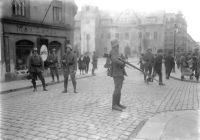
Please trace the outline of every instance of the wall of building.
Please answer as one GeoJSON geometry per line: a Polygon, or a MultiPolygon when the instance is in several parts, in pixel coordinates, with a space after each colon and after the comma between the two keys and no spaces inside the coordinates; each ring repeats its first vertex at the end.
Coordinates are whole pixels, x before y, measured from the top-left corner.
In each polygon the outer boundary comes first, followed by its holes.
{"type": "MultiPolygon", "coordinates": [[[[1,50],[2,54],[1,60],[1,64],[4,69],[0,70],[3,75],[1,80],[4,80],[6,74],[9,77],[15,76],[16,72],[16,67],[19,61],[18,58],[22,54],[19,54],[20,48],[24,51],[25,50],[31,52],[32,47],[41,47],[42,44],[46,44],[50,51],[53,47],[57,47],[57,53],[59,60],[63,54],[65,45],[67,41],[73,44],[74,17],[76,13],[77,7],[74,2],[70,0],[64,1],[65,0],[60,1],[56,0],[50,1],[30,1],[28,0],[24,1],[26,6],[26,11],[24,16],[13,15],[12,11],[11,0],[3,2],[2,16],[1,18],[2,30],[3,34],[1,37],[2,42],[1,43],[1,50]],[[61,13],[62,17],[60,22],[53,20],[53,7],[56,6],[62,8],[61,13]],[[41,24],[45,14],[48,8],[51,2],[51,7],[50,7],[43,24],[41,24]],[[28,42],[31,44],[26,44],[26,46],[23,46],[23,43],[27,43],[28,42]],[[20,42],[22,44],[16,44],[20,42]],[[25,47],[23,50],[21,47],[25,47]]],[[[26,63],[24,59],[22,60],[24,67],[26,63]]],[[[18,69],[21,70],[21,68],[18,69]]]]}

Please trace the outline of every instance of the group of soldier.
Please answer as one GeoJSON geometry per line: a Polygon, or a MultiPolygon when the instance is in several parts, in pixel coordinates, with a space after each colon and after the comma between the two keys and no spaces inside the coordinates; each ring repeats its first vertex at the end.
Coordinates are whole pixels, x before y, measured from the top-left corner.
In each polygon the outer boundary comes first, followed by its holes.
{"type": "Polygon", "coordinates": [[[139,60],[140,66],[140,70],[141,68],[144,72],[144,79],[147,83],[153,80],[156,74],[158,74],[159,78],[159,85],[165,85],[163,84],[162,75],[162,65],[164,60],[165,67],[165,71],[166,79],[169,79],[170,75],[173,69],[175,72],[175,62],[176,60],[177,68],[180,69],[181,75],[181,80],[185,79],[184,78],[184,75],[190,76],[190,78],[191,80],[194,75],[196,78],[197,82],[199,81],[200,71],[200,55],[197,51],[194,53],[182,53],[176,56],[175,60],[173,54],[173,53],[169,51],[167,54],[163,54],[162,50],[158,50],[157,54],[153,54],[151,49],[147,49],[145,54],[141,54],[140,61],[139,60]]]}
{"type": "MultiPolygon", "coordinates": [[[[60,61],[61,62],[61,66],[63,70],[64,82],[64,88],[63,93],[67,93],[68,81],[69,75],[71,79],[73,85],[74,93],[77,93],[77,84],[76,80],[77,62],[77,55],[73,52],[72,47],[70,44],[67,44],[65,48],[65,52],[60,61]]],[[[38,49],[36,47],[34,48],[33,49],[32,54],[29,59],[28,62],[28,69],[30,76],[31,80],[32,78],[33,89],[34,87],[33,91],[36,92],[37,90],[36,81],[38,77],[41,81],[43,86],[43,90],[47,92],[45,80],[43,73],[45,69],[44,62],[42,58],[38,53],[38,49]]],[[[46,64],[47,62],[49,69],[50,67],[50,71],[52,78],[52,82],[55,82],[54,76],[55,74],[57,78],[57,82],[60,82],[59,78],[58,65],[58,58],[56,54],[56,50],[55,48],[51,50],[51,54],[47,57],[46,64]]],[[[94,51],[92,62],[93,66],[92,71],[93,76],[95,74],[94,72],[97,67],[97,59],[98,59],[95,52],[94,51]]],[[[86,69],[88,73],[89,66],[89,62],[88,65],[87,64],[86,69]]],[[[89,60],[90,62],[90,57],[89,60]]]]}
{"type": "MultiPolygon", "coordinates": [[[[123,84],[124,78],[127,75],[125,69],[126,61],[119,53],[119,40],[115,39],[111,41],[111,50],[107,57],[106,63],[104,67],[108,68],[109,76],[113,77],[114,85],[114,91],[112,97],[112,110],[122,111],[127,107],[120,103],[121,97],[121,92],[123,84]]],[[[159,85],[164,85],[163,81],[162,70],[162,65],[164,61],[166,73],[166,79],[169,79],[170,75],[172,71],[175,66],[175,60],[172,52],[168,52],[168,54],[164,56],[162,51],[158,50],[157,54],[153,54],[151,49],[147,49],[145,54],[141,54],[140,62],[140,68],[144,74],[144,81],[147,83],[152,82],[155,76],[158,75],[159,77],[159,85]]],[[[77,69],[77,56],[73,53],[71,44],[67,44],[64,56],[62,57],[61,62],[63,70],[64,80],[64,89],[63,93],[67,93],[68,79],[70,75],[74,89],[74,93],[77,93],[76,86],[76,81],[75,77],[77,69]]],[[[29,70],[32,76],[32,81],[35,92],[37,90],[35,81],[37,77],[41,80],[43,86],[43,90],[46,91],[46,86],[44,78],[42,75],[44,68],[44,64],[41,58],[37,53],[37,48],[33,48],[33,54],[29,60],[29,70]]],[[[52,63],[54,62],[56,63],[59,61],[55,57],[55,49],[53,52],[48,58],[50,65],[51,72],[56,74],[59,83],[59,77],[57,68],[57,64],[52,63]]],[[[92,59],[93,68],[92,69],[92,74],[94,74],[94,71],[97,67],[97,57],[94,51],[92,59]]],[[[200,70],[200,56],[198,53],[198,58],[196,63],[200,70]]],[[[181,58],[180,66],[182,64],[183,58],[181,58]]],[[[82,57],[78,59],[80,60],[85,59],[82,57]]],[[[53,73],[52,78],[54,82],[54,79],[53,73]]],[[[197,73],[199,74],[199,70],[197,73]]],[[[87,69],[88,70],[89,66],[87,69]]]]}

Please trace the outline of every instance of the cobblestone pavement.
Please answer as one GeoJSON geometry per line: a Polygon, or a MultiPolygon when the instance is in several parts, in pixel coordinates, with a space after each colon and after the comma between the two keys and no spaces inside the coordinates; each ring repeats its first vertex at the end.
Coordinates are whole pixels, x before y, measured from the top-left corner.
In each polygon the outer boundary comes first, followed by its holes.
{"type": "Polygon", "coordinates": [[[113,89],[113,82],[112,78],[106,76],[105,72],[92,77],[78,80],[78,94],[73,93],[71,81],[69,84],[69,93],[61,93],[63,89],[63,83],[53,85],[48,87],[49,91],[44,93],[40,88],[38,92],[33,93],[31,89],[0,95],[1,99],[1,107],[0,116],[1,125],[0,127],[2,139],[9,140],[13,139],[26,140],[88,140],[126,140],[134,138],[139,126],[147,119],[161,112],[185,110],[198,110],[199,108],[200,84],[177,81],[172,79],[165,81],[166,86],[158,86],[158,83],[154,82],[148,85],[143,82],[143,77],[141,73],[130,68],[127,72],[129,76],[125,78],[122,94],[122,104],[126,105],[127,109],[122,112],[114,111],[111,110],[111,101],[113,89]]]}

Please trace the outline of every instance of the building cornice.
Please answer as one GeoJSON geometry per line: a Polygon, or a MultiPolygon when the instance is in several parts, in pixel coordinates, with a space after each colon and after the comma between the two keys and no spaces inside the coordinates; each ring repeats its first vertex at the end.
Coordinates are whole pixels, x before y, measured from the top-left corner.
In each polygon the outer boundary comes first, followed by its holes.
{"type": "Polygon", "coordinates": [[[39,27],[48,28],[62,30],[72,30],[75,28],[73,28],[68,24],[58,25],[42,24],[38,22],[34,21],[26,20],[28,21],[22,20],[13,19],[6,17],[2,18],[0,18],[0,22],[4,23],[15,24],[21,24],[30,26],[39,27]]]}

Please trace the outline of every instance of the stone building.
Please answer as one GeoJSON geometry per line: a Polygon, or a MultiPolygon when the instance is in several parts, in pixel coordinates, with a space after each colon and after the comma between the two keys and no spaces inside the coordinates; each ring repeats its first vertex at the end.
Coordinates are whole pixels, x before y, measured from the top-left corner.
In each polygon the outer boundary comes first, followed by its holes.
{"type": "Polygon", "coordinates": [[[73,0],[51,0],[47,1],[33,0],[7,0],[2,2],[2,6],[1,8],[2,12],[1,19],[1,34],[2,32],[1,41],[1,77],[3,81],[6,78],[12,78],[18,70],[27,69],[27,60],[30,54],[33,47],[38,47],[38,50],[44,44],[50,51],[52,48],[56,48],[56,52],[59,58],[60,58],[64,51],[64,47],[67,42],[73,43],[73,39],[74,17],[77,10],[77,6],[73,0]]]}
{"type": "Polygon", "coordinates": [[[163,11],[157,11],[159,12],[150,13],[143,16],[141,20],[141,24],[138,27],[140,30],[139,36],[141,44],[140,49],[140,53],[145,52],[145,51],[147,48],[151,48],[153,53],[155,53],[159,50],[163,50],[164,48],[164,40],[165,36],[164,35],[165,27],[164,20],[165,16],[165,12],[163,11]]]}
{"type": "Polygon", "coordinates": [[[187,32],[187,24],[181,12],[176,13],[178,14],[172,13],[167,13],[163,11],[159,11],[159,12],[152,13],[145,15],[143,19],[142,18],[142,23],[137,27],[140,29],[141,33],[140,39],[142,40],[141,47],[141,52],[144,52],[147,48],[151,48],[153,51],[153,53],[156,53],[159,49],[166,53],[169,51],[174,52],[172,53],[187,51],[192,50],[195,44],[195,42],[187,32]]]}
{"type": "Polygon", "coordinates": [[[96,51],[98,55],[100,52],[100,48],[102,48],[98,46],[101,44],[97,41],[99,41],[99,29],[100,31],[99,25],[100,19],[99,10],[97,7],[93,6],[83,6],[81,10],[76,16],[75,26],[74,45],[75,46],[79,49],[79,53],[82,54],[88,53],[91,54],[95,51],[96,51]]]}
{"type": "Polygon", "coordinates": [[[82,9],[76,16],[75,32],[74,39],[74,46],[78,46],[77,47],[81,53],[82,54],[89,52],[90,54],[95,50],[99,56],[103,56],[103,54],[110,51],[111,49],[111,45],[110,43],[112,39],[118,39],[120,43],[120,53],[125,53],[125,50],[128,50],[132,55],[132,52],[137,52],[139,41],[137,35],[138,37],[138,30],[137,25],[139,24],[139,20],[135,12],[131,11],[124,11],[119,14],[115,15],[114,17],[105,11],[101,11],[97,8],[92,6],[86,6],[82,8],[82,9]]]}

